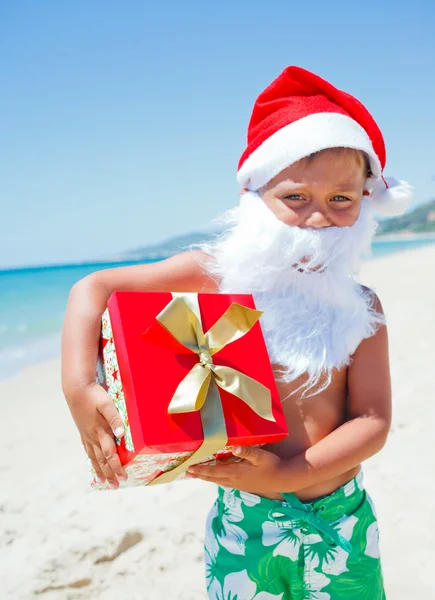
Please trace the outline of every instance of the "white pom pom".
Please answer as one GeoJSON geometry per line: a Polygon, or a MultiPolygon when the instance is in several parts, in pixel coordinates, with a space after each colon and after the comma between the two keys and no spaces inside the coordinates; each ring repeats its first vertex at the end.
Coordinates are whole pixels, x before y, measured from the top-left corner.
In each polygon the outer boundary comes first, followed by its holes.
{"type": "Polygon", "coordinates": [[[391,177],[385,178],[388,188],[387,188],[382,178],[377,181],[373,189],[370,193],[376,212],[382,215],[391,217],[403,214],[409,207],[413,199],[413,189],[411,185],[405,181],[399,181],[391,177]]]}

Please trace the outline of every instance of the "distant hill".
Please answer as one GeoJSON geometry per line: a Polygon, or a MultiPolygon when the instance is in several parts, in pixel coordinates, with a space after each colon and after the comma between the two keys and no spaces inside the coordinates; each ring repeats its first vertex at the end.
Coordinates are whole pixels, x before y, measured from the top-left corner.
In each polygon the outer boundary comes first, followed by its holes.
{"type": "Polygon", "coordinates": [[[167,257],[188,249],[190,245],[200,243],[212,238],[218,232],[214,231],[210,231],[206,232],[196,232],[180,235],[155,245],[140,247],[126,253],[122,258],[130,260],[139,260],[143,258],[148,258],[167,257]]]}
{"type": "Polygon", "coordinates": [[[421,233],[435,233],[435,198],[429,202],[419,206],[410,212],[404,215],[398,217],[390,218],[380,222],[377,235],[396,234],[421,233]]]}

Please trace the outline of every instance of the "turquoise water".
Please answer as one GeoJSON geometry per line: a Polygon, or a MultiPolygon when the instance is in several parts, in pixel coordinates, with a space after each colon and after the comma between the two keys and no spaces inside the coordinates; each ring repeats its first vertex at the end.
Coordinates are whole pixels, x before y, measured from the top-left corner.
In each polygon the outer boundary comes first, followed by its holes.
{"type": "Polygon", "coordinates": [[[107,263],[92,263],[80,265],[72,265],[4,270],[0,270],[0,379],[13,375],[26,365],[57,356],[60,351],[60,333],[69,292],[74,283],[92,272],[107,268],[147,263],[152,261],[142,260],[138,261],[107,263]]]}
{"type": "MultiPolygon", "coordinates": [[[[148,260],[119,263],[100,263],[8,270],[0,271],[0,379],[14,374],[27,364],[38,362],[58,355],[60,347],[60,332],[69,291],[74,283],[89,273],[106,268],[153,262],[148,260]]],[[[423,246],[435,242],[435,240],[420,240],[395,242],[379,241],[373,244],[372,258],[375,259],[381,256],[423,246]]]]}

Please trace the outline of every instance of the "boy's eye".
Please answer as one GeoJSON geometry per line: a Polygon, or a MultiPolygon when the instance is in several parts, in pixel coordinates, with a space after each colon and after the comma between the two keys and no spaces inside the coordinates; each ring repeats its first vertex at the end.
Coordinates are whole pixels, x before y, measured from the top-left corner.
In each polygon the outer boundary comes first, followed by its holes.
{"type": "Polygon", "coordinates": [[[285,196],[284,200],[295,200],[297,201],[304,200],[304,198],[302,195],[296,194],[292,194],[285,196]]]}
{"type": "Polygon", "coordinates": [[[331,198],[332,201],[343,202],[351,202],[351,199],[345,196],[339,195],[338,195],[331,198]]]}

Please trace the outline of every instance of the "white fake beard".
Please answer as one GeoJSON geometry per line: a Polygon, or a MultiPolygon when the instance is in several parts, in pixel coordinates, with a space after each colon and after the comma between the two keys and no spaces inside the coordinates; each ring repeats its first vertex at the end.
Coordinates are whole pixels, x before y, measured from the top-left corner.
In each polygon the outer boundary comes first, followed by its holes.
{"type": "Polygon", "coordinates": [[[220,280],[219,290],[223,293],[252,293],[258,309],[264,311],[260,321],[272,364],[279,365],[280,381],[291,382],[306,374],[305,382],[295,391],[318,393],[330,385],[333,370],[350,364],[352,355],[362,340],[373,335],[384,318],[374,310],[374,293],[360,286],[354,278],[364,257],[370,253],[370,245],[377,226],[369,200],[363,199],[360,215],[352,227],[332,227],[315,230],[286,225],[277,219],[257,193],[247,192],[242,196],[240,206],[226,213],[222,219],[230,228],[214,243],[202,245],[202,249],[214,259],[207,265],[208,271],[220,280]]]}

